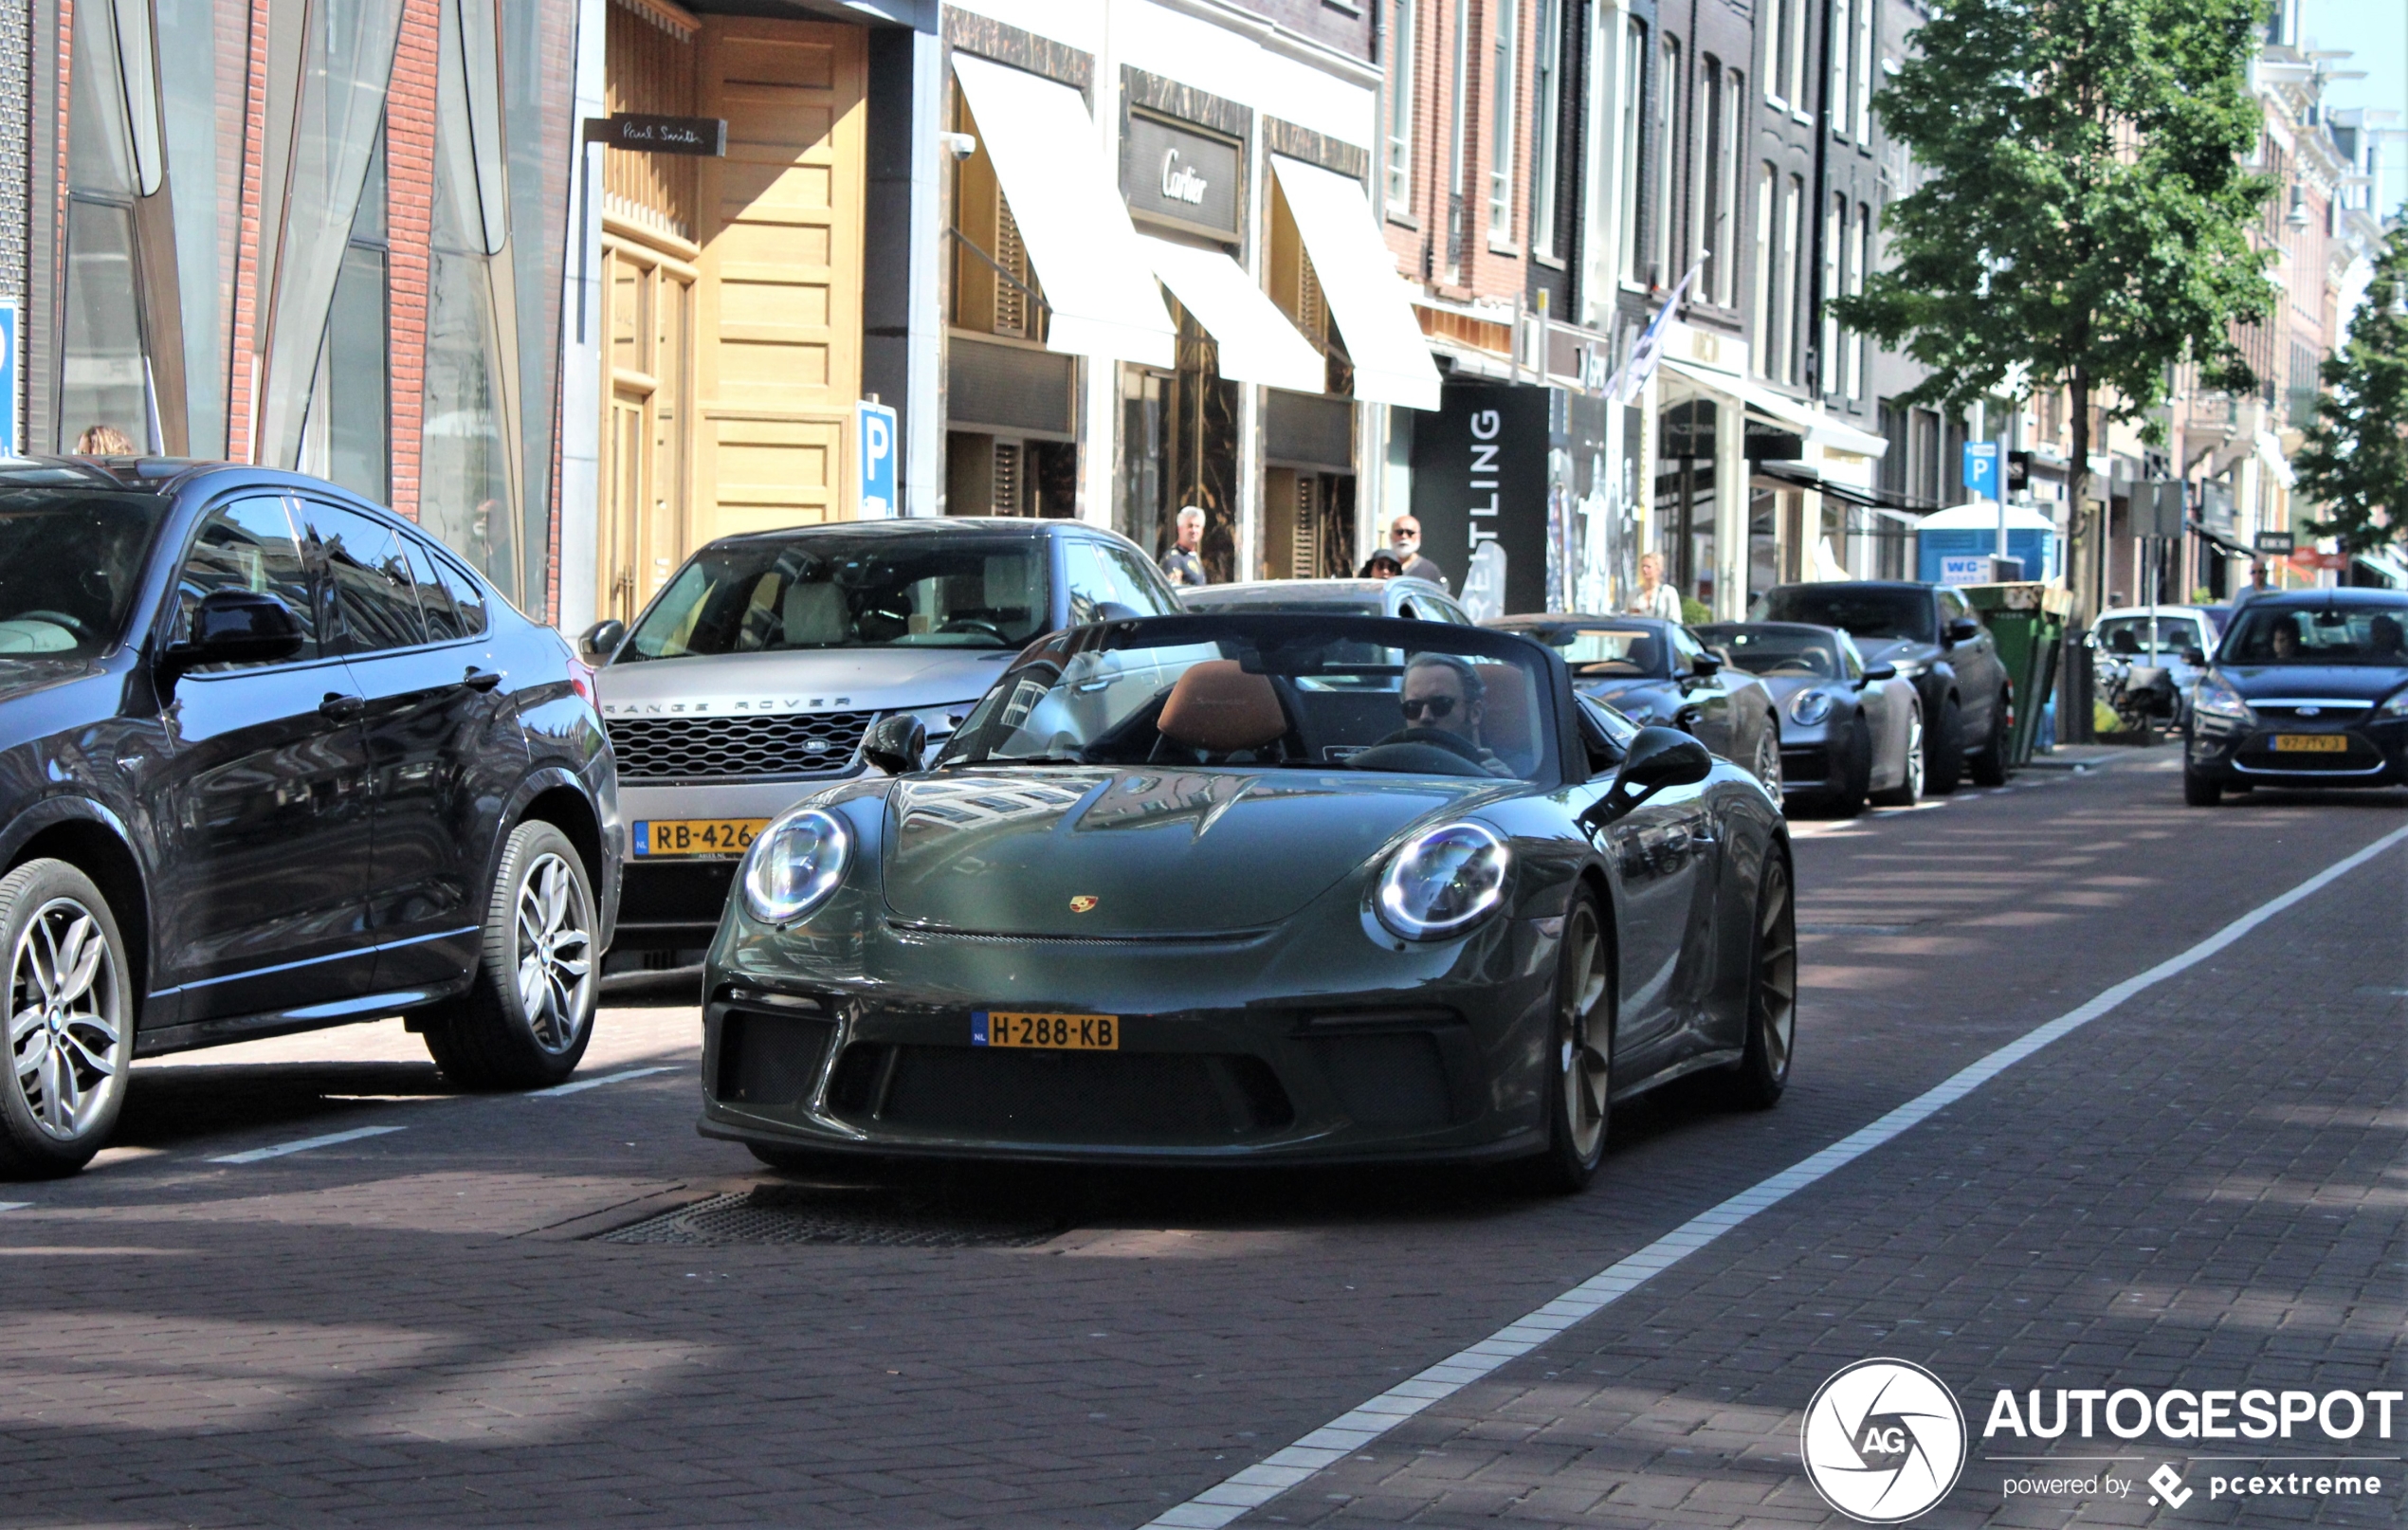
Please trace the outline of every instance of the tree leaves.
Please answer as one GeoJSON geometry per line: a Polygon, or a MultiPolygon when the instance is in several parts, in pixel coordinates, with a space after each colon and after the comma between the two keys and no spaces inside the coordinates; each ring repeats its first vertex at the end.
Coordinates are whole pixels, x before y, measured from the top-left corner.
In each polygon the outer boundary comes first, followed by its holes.
{"type": "Polygon", "coordinates": [[[2356,555],[2408,541],[2408,318],[2394,309],[2408,291],[2408,225],[2391,230],[2343,348],[2324,360],[2319,373],[2326,389],[2293,462],[2298,494],[2326,505],[2329,518],[2308,523],[2313,535],[2335,537],[2342,551],[2356,555]]]}

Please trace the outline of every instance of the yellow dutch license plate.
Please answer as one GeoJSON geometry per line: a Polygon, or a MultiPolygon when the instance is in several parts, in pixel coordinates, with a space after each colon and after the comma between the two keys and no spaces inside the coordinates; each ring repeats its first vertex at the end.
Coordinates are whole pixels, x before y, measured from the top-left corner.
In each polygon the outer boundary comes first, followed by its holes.
{"type": "Polygon", "coordinates": [[[1119,1050],[1119,1016],[1098,1014],[982,1011],[971,1015],[973,1046],[1075,1050],[1119,1050]]]}
{"type": "Polygon", "coordinates": [[[2279,753],[2346,753],[2349,747],[2347,736],[2337,734],[2320,734],[2301,735],[2275,735],[2272,743],[2273,751],[2279,753]]]}
{"type": "Polygon", "coordinates": [[[634,825],[635,854],[642,858],[689,856],[730,856],[742,853],[768,823],[767,819],[691,819],[639,821],[634,825]]]}

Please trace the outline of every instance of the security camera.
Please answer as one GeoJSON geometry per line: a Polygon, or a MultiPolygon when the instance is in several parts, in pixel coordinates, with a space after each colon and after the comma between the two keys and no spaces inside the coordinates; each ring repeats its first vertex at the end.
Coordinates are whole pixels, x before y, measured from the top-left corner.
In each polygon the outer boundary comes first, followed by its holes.
{"type": "Polygon", "coordinates": [[[943,132],[939,135],[939,142],[956,160],[965,160],[976,153],[978,140],[972,135],[955,132],[943,132]]]}

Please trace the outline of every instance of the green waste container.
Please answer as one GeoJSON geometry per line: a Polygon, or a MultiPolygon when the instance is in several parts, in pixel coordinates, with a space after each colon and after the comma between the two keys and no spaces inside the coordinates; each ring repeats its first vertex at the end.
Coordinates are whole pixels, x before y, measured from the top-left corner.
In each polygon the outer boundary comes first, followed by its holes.
{"type": "Polygon", "coordinates": [[[2018,767],[2030,762],[2042,713],[2050,696],[2061,646],[2065,615],[2071,606],[2070,592],[2058,585],[2037,582],[2008,582],[1962,587],[1962,592],[1980,614],[1994,639],[2013,688],[2014,720],[2010,742],[2010,765],[2018,767]]]}

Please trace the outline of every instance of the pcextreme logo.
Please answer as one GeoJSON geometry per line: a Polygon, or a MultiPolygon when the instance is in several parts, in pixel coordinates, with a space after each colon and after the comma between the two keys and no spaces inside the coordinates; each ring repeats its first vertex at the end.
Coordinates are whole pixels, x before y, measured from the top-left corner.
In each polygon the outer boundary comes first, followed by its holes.
{"type": "Polygon", "coordinates": [[[1933,1373],[1905,1360],[1873,1357],[1847,1366],[1825,1382],[1810,1402],[1801,1430],[1801,1454],[1810,1481],[1830,1504],[1851,1518],[1867,1523],[1888,1524],[1908,1521],[1938,1504],[1954,1488],[1965,1463],[1967,1444],[1964,1419],[1950,1390],[1933,1373]]]}

